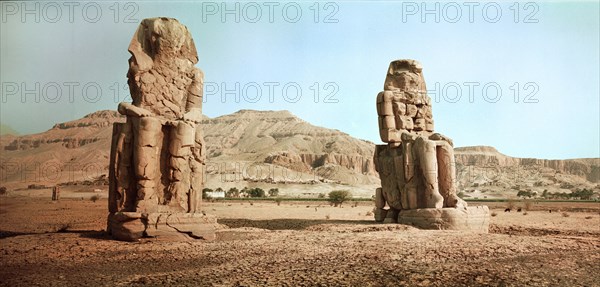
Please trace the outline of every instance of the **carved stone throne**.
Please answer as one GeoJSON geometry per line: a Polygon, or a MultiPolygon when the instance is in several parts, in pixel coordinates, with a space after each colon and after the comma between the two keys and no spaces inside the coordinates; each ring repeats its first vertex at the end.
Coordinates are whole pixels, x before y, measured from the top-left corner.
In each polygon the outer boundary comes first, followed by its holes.
{"type": "Polygon", "coordinates": [[[114,123],[109,170],[109,201],[108,232],[117,240],[135,240],[142,237],[176,238],[183,239],[197,238],[214,239],[215,217],[202,214],[200,210],[203,185],[203,166],[205,162],[204,141],[200,124],[202,116],[203,73],[194,66],[198,61],[195,45],[187,28],[172,18],[150,18],[142,21],[133,38],[128,49],[132,56],[129,60],[128,82],[133,103],[119,103],[118,111],[127,117],[126,123],[114,123]]]}
{"type": "Polygon", "coordinates": [[[413,60],[397,60],[390,63],[384,86],[384,91],[377,95],[377,110],[379,118],[380,138],[388,145],[377,145],[374,157],[375,166],[380,176],[382,187],[376,190],[376,205],[375,220],[379,222],[409,224],[428,229],[454,229],[487,232],[489,223],[489,209],[485,206],[468,208],[466,203],[457,196],[455,163],[452,139],[434,132],[434,123],[432,113],[431,100],[427,93],[420,63],[413,60]]]}

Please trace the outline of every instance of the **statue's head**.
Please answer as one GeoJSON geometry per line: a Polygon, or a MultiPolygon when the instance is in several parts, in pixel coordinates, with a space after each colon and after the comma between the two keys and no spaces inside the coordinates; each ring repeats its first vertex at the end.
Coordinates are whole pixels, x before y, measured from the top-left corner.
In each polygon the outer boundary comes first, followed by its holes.
{"type": "Polygon", "coordinates": [[[422,70],[422,66],[421,65],[418,61],[409,59],[402,59],[400,60],[396,60],[391,62],[388,70],[388,75],[399,75],[402,71],[420,74],[422,70]]]}
{"type": "Polygon", "coordinates": [[[163,56],[188,59],[194,64],[198,62],[197,52],[191,34],[185,26],[175,19],[171,18],[162,17],[158,18],[149,18],[142,21],[131,42],[129,50],[135,58],[145,58],[146,55],[153,59],[163,56]],[[143,52],[145,55],[138,54],[143,52]]]}
{"type": "Polygon", "coordinates": [[[391,62],[386,76],[386,80],[384,86],[384,90],[424,90],[424,80],[422,74],[422,65],[417,61],[409,59],[402,59],[391,62]]]}
{"type": "Polygon", "coordinates": [[[424,78],[422,74],[422,66],[418,61],[407,59],[391,61],[388,69],[384,86],[384,91],[380,93],[377,98],[377,104],[379,119],[380,134],[383,142],[399,142],[406,139],[401,139],[398,131],[411,133],[416,133],[419,135],[430,133],[434,130],[431,100],[428,96],[424,78]]]}

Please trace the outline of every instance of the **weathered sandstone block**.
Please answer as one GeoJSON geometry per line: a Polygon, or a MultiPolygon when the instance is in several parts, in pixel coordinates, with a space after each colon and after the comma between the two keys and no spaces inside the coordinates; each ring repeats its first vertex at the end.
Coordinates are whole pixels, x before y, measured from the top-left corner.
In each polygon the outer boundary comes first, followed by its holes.
{"type": "Polygon", "coordinates": [[[407,210],[400,211],[398,218],[398,223],[410,225],[423,229],[450,230],[459,230],[483,233],[488,233],[490,216],[489,210],[487,206],[471,206],[464,208],[431,208],[407,210]]]}

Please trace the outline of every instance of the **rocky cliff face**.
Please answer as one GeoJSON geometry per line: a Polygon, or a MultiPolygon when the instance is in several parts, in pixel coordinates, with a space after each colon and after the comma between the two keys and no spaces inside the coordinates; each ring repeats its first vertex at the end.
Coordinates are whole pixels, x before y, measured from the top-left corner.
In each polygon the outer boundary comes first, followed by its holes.
{"type": "Polygon", "coordinates": [[[26,150],[38,148],[44,145],[53,144],[59,144],[68,149],[78,148],[82,146],[102,140],[109,139],[113,122],[122,122],[126,119],[115,111],[111,111],[105,110],[86,115],[84,118],[68,122],[55,124],[53,128],[43,133],[22,136],[14,139],[2,149],[9,151],[26,150]]]}
{"type": "Polygon", "coordinates": [[[545,168],[554,170],[559,173],[574,175],[585,179],[591,182],[596,183],[600,182],[600,159],[596,158],[582,159],[552,160],[529,158],[516,158],[507,156],[497,151],[495,148],[487,146],[476,146],[472,147],[460,147],[455,149],[455,153],[456,163],[464,166],[485,167],[497,167],[504,168],[520,166],[524,168],[531,167],[545,168]]]}
{"type": "Polygon", "coordinates": [[[360,155],[348,155],[328,153],[322,154],[298,154],[291,152],[281,152],[268,155],[263,162],[282,166],[294,170],[302,172],[307,172],[320,167],[328,165],[338,165],[356,173],[376,176],[376,172],[374,168],[373,158],[360,155]]]}

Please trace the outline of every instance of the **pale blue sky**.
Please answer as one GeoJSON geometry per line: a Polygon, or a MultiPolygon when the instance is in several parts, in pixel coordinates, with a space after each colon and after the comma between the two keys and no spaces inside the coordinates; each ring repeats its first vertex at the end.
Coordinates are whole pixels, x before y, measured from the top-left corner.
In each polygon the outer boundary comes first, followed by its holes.
{"type": "MultiPolygon", "coordinates": [[[[200,61],[197,66],[205,72],[205,81],[212,88],[223,83],[232,90],[238,81],[243,94],[245,85],[252,98],[256,95],[255,83],[263,90],[257,103],[242,99],[239,103],[230,94],[222,104],[219,92],[207,95],[203,110],[206,115],[214,117],[244,109],[269,110],[287,110],[315,125],[338,129],[356,137],[379,143],[375,97],[382,89],[388,63],[394,59],[411,58],[421,61],[432,100],[436,131],[452,137],[457,146],[490,145],[508,155],[522,157],[558,158],[600,157],[599,22],[600,8],[598,2],[508,2],[484,6],[489,2],[474,2],[472,24],[466,2],[402,2],[392,1],[370,2],[318,2],[296,2],[299,6],[289,4],[284,17],[283,8],[287,2],[274,6],[272,24],[269,18],[269,4],[240,2],[239,23],[229,14],[223,23],[220,2],[136,2],[128,7],[111,1],[96,4],[77,3],[69,20],[69,7],[59,1],[57,7],[44,2],[28,2],[26,8],[40,13],[38,24],[34,14],[24,14],[21,2],[3,2],[0,41],[0,73],[2,85],[1,122],[23,133],[43,132],[56,123],[75,119],[97,110],[115,109],[119,100],[114,98],[114,83],[125,86],[129,55],[127,47],[140,19],[161,16],[177,18],[190,29],[198,49],[200,61]],[[302,96],[296,103],[287,102],[282,95],[282,88],[288,84],[287,97],[294,98],[295,87],[301,88],[302,96]],[[484,99],[483,87],[487,85],[487,98],[495,98],[494,88],[502,90],[502,98],[493,103],[484,99]],[[96,86],[103,90],[96,102],[85,101],[82,89],[86,84],[88,98],[94,100],[96,86]],[[422,14],[423,8],[434,9],[439,4],[439,24],[433,14],[422,14]],[[337,87],[334,97],[338,103],[323,103],[324,97],[337,87]],[[269,100],[269,82],[276,82],[274,101],[269,100]],[[467,83],[475,82],[473,102],[469,100],[467,83]],[[319,83],[320,95],[318,104],[313,99],[315,81],[319,83]],[[261,8],[261,18],[252,24],[257,5],[261,8]],[[52,102],[57,85],[61,87],[60,100],[52,102]],[[296,23],[291,23],[298,7],[303,14],[296,23]],[[524,98],[531,92],[537,103],[525,103],[524,98]],[[334,23],[324,23],[325,16],[333,12],[334,23]],[[519,103],[514,102],[515,82],[519,88],[519,103]],[[462,97],[455,102],[456,86],[461,87],[462,97]],[[39,90],[28,95],[22,88],[34,89],[39,82],[39,90]],[[73,102],[69,98],[69,85],[74,86],[73,102]],[[130,24],[124,19],[130,12],[133,20],[130,24]],[[216,6],[219,10],[214,16],[208,12],[216,6]],[[320,12],[317,24],[314,18],[316,9],[320,12]],[[499,6],[501,13],[496,19],[495,9],[499,6]],[[99,7],[102,14],[96,17],[95,9],[99,7]],[[446,98],[439,96],[444,89],[448,94],[446,98]],[[456,19],[457,6],[462,16],[456,19]],[[115,10],[120,12],[115,24],[115,10]]],[[[235,8],[234,2],[227,2],[226,8],[235,8]]],[[[128,91],[120,89],[121,101],[128,91]]]]}

